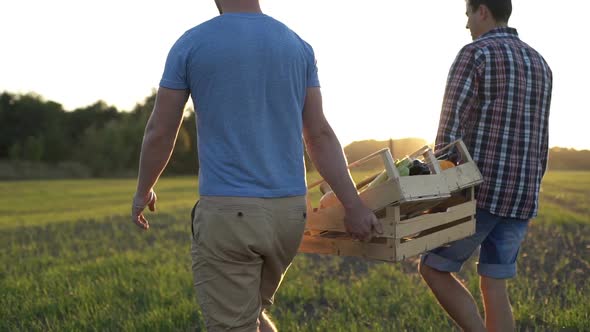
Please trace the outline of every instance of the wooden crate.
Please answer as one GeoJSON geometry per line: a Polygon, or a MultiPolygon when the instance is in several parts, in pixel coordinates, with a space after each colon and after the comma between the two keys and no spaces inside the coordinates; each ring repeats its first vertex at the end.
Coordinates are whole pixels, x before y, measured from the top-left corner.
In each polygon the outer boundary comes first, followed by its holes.
{"type": "MultiPolygon", "coordinates": [[[[359,195],[365,204],[376,213],[384,229],[384,234],[373,234],[373,239],[369,242],[353,241],[346,232],[343,224],[344,210],[340,204],[320,209],[308,205],[308,217],[304,237],[298,252],[345,256],[357,256],[371,259],[396,262],[453,241],[467,237],[475,232],[475,212],[476,204],[473,193],[473,186],[450,193],[448,182],[442,175],[442,171],[431,150],[427,147],[415,152],[429,162],[433,174],[400,177],[388,149],[381,150],[349,165],[349,169],[377,155],[382,157],[389,180],[360,192],[359,195]]],[[[313,188],[321,182],[317,182],[309,186],[313,188]]]]}
{"type": "Polygon", "coordinates": [[[405,203],[388,206],[381,211],[377,211],[383,230],[383,234],[373,234],[373,239],[369,242],[352,240],[346,233],[341,219],[322,219],[320,223],[314,225],[306,230],[298,252],[342,256],[356,256],[368,259],[396,262],[422,253],[453,241],[462,239],[475,233],[475,216],[476,202],[473,198],[473,188],[463,191],[467,193],[463,201],[458,200],[456,196],[440,202],[421,214],[410,218],[404,219],[401,212],[405,203]],[[444,210],[437,209],[437,206],[445,206],[444,210]],[[316,228],[327,228],[321,231],[316,228]]]}
{"type": "Polygon", "coordinates": [[[483,182],[483,178],[476,164],[469,153],[463,141],[460,139],[435,152],[438,154],[449,150],[452,148],[456,148],[461,156],[461,163],[455,167],[450,168],[443,170],[441,174],[447,183],[450,193],[458,191],[481,184],[483,182]]]}

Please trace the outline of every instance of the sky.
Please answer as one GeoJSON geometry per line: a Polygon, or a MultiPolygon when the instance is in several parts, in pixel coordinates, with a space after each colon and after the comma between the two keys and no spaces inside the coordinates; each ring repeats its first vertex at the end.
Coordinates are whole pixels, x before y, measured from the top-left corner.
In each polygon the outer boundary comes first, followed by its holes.
{"type": "MultiPolygon", "coordinates": [[[[412,1],[376,0],[261,0],[262,11],[286,24],[313,46],[317,59],[326,115],[343,146],[356,140],[419,137],[431,142],[435,137],[448,70],[461,47],[472,40],[466,27],[465,0],[432,0],[412,1]]],[[[213,0],[100,0],[77,1],[73,0],[5,0],[0,7],[0,90],[15,93],[33,92],[63,105],[67,111],[86,106],[101,100],[122,110],[130,110],[153,92],[158,86],[169,49],[182,33],[218,14],[213,0]]],[[[541,53],[553,69],[554,83],[550,120],[550,146],[590,149],[590,136],[587,132],[590,121],[590,68],[586,44],[590,37],[590,27],[586,22],[590,4],[584,0],[555,1],[543,0],[515,0],[509,25],[517,29],[521,38],[541,53]]]]}

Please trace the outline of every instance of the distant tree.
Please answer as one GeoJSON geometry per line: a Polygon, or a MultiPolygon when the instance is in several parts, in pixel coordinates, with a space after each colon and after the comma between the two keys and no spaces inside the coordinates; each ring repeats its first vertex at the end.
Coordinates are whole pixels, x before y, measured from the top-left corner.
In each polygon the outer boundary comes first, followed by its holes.
{"type": "Polygon", "coordinates": [[[9,159],[14,161],[23,159],[22,158],[22,150],[21,145],[19,142],[15,142],[9,149],[8,157],[9,159]]]}
{"type": "Polygon", "coordinates": [[[120,119],[124,116],[115,107],[109,106],[103,101],[98,101],[95,103],[83,108],[79,108],[66,114],[68,131],[68,138],[75,141],[83,134],[86,129],[92,126],[96,128],[102,128],[111,121],[120,119]]]}
{"type": "Polygon", "coordinates": [[[71,152],[74,140],[69,140],[66,135],[67,127],[61,123],[59,124],[54,123],[51,127],[46,128],[44,131],[43,150],[44,152],[42,160],[51,163],[56,163],[67,160],[71,160],[70,152],[71,152]]]}
{"type": "Polygon", "coordinates": [[[30,136],[25,139],[23,146],[22,153],[22,159],[30,161],[37,162],[41,161],[43,156],[43,152],[44,142],[42,137],[36,137],[30,136]]]}
{"type": "MultiPolygon", "coordinates": [[[[142,102],[138,103],[130,113],[121,113],[104,125],[96,122],[86,129],[80,140],[75,152],[75,159],[90,167],[94,176],[110,176],[133,173],[137,171],[145,126],[154,107],[156,95],[155,91],[142,102]]],[[[188,168],[188,158],[183,156],[193,149],[189,132],[183,124],[179,133],[179,137],[173,157],[174,165],[172,172],[186,172],[188,168]]],[[[98,108],[105,106],[98,104],[98,108]]]]}
{"type": "Polygon", "coordinates": [[[185,112],[182,125],[181,125],[174,150],[166,170],[166,174],[198,174],[198,162],[197,139],[195,113],[191,108],[187,108],[185,112]]]}
{"type": "MultiPolygon", "coordinates": [[[[20,155],[31,160],[36,160],[38,153],[38,144],[42,144],[41,151],[42,161],[57,162],[68,158],[69,144],[64,133],[68,130],[65,120],[65,113],[61,105],[52,101],[46,101],[39,95],[31,93],[24,95],[14,95],[4,94],[2,98],[2,120],[0,124],[1,130],[0,157],[11,157],[6,149],[14,147],[18,144],[22,150],[20,155]],[[30,146],[34,146],[34,151],[28,151],[30,146]],[[34,143],[30,137],[35,138],[34,143]]],[[[12,150],[12,157],[16,156],[12,150]]]]}
{"type": "Polygon", "coordinates": [[[75,150],[74,155],[75,160],[80,161],[91,169],[94,176],[115,176],[136,169],[139,158],[139,147],[141,144],[143,129],[146,123],[139,123],[130,116],[127,116],[120,120],[113,120],[101,128],[95,125],[86,129],[79,142],[75,150]]]}
{"type": "Polygon", "coordinates": [[[157,91],[154,89],[150,95],[145,98],[143,102],[136,105],[131,112],[132,116],[138,118],[147,120],[149,117],[155,105],[156,95],[157,97],[157,91]]]}
{"type": "Polygon", "coordinates": [[[550,149],[549,153],[548,168],[552,170],[590,170],[590,150],[580,150],[561,148],[558,147],[550,149]]]}

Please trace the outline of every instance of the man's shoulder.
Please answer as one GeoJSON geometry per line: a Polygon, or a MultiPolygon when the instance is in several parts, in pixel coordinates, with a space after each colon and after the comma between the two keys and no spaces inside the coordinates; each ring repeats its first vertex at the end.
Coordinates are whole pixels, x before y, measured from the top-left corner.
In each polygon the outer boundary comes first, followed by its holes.
{"type": "Polygon", "coordinates": [[[219,21],[220,16],[215,16],[217,17],[212,18],[193,27],[185,31],[184,36],[189,36],[201,33],[207,33],[207,30],[214,28],[215,28],[215,26],[219,24],[220,19],[219,21]]]}
{"type": "Polygon", "coordinates": [[[534,58],[538,58],[545,63],[547,63],[539,51],[518,37],[518,35],[501,35],[497,36],[493,36],[479,40],[477,40],[469,44],[473,52],[481,54],[504,54],[506,48],[509,48],[513,50],[526,50],[527,53],[534,58]]]}
{"type": "Polygon", "coordinates": [[[477,39],[468,44],[463,47],[463,51],[466,52],[476,53],[481,52],[490,48],[493,48],[505,43],[506,40],[502,38],[491,37],[489,38],[485,38],[477,39]]]}
{"type": "MultiPolygon", "coordinates": [[[[184,34],[185,36],[206,35],[213,33],[218,30],[220,26],[224,25],[224,19],[222,14],[213,18],[197,25],[188,30],[184,34]]],[[[281,21],[273,17],[268,15],[264,15],[264,21],[268,24],[274,25],[271,30],[280,31],[285,33],[290,34],[295,38],[299,40],[306,45],[310,47],[310,44],[300,37],[298,33],[293,30],[287,25],[281,21]]]]}
{"type": "Polygon", "coordinates": [[[474,51],[489,50],[503,48],[507,46],[512,47],[516,46],[522,48],[526,48],[536,53],[538,53],[534,48],[520,39],[515,29],[510,29],[510,33],[503,32],[501,31],[491,32],[473,41],[465,46],[467,48],[474,51]]]}
{"type": "Polygon", "coordinates": [[[548,66],[546,61],[542,54],[535,48],[533,47],[529,44],[519,39],[519,42],[522,47],[527,49],[529,53],[543,61],[547,66],[548,66]]]}
{"type": "Polygon", "coordinates": [[[305,48],[312,49],[311,45],[299,35],[299,34],[284,23],[276,19],[269,16],[270,18],[276,22],[276,24],[284,29],[284,31],[292,35],[292,36],[303,44],[305,48]]]}
{"type": "Polygon", "coordinates": [[[457,58],[463,59],[465,62],[465,60],[470,58],[474,59],[476,54],[480,51],[480,46],[478,45],[474,42],[473,42],[463,46],[459,51],[457,55],[457,58]]]}
{"type": "Polygon", "coordinates": [[[470,43],[465,45],[460,51],[459,54],[463,56],[463,57],[470,56],[476,59],[480,59],[487,56],[487,55],[497,53],[500,48],[504,45],[516,42],[520,42],[520,39],[511,39],[500,37],[493,36],[474,40],[470,43]]]}

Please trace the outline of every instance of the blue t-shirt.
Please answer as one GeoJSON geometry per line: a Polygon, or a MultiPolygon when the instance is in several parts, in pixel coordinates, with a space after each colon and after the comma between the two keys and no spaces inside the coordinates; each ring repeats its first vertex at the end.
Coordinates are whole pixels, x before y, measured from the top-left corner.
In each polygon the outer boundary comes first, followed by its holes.
{"type": "Polygon", "coordinates": [[[302,136],[302,112],[307,88],[320,86],[312,47],[282,23],[264,14],[240,13],[226,13],[189,30],[174,45],[169,53],[160,86],[172,89],[186,89],[190,91],[197,116],[198,145],[200,166],[199,179],[199,191],[201,195],[218,196],[270,197],[303,196],[306,192],[304,156],[304,146],[302,136]]]}

